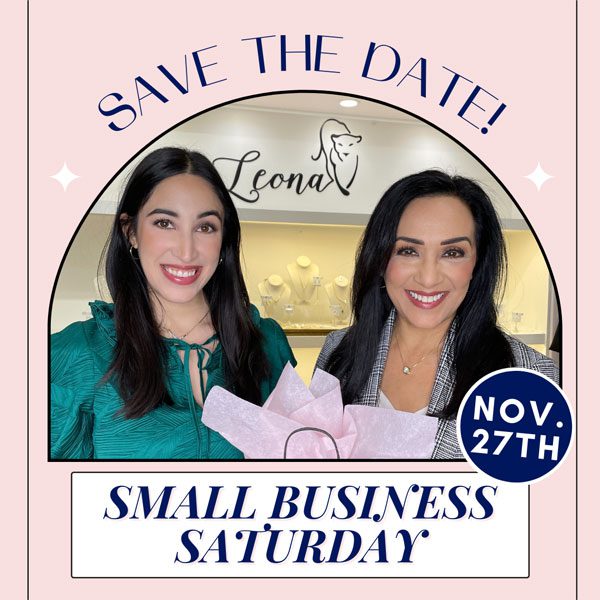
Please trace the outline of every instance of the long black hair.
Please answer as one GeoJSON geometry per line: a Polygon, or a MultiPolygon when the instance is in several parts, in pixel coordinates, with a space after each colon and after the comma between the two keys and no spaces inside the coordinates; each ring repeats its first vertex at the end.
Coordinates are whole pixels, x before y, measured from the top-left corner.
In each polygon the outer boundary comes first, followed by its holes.
{"type": "Polygon", "coordinates": [[[342,395],[346,404],[351,403],[359,397],[366,384],[374,364],[382,330],[393,306],[385,288],[383,276],[395,246],[397,227],[401,217],[408,204],[418,197],[437,195],[451,196],[460,199],[470,210],[475,223],[476,262],[468,291],[456,314],[457,324],[452,368],[455,376],[455,385],[450,399],[443,412],[436,416],[451,417],[455,415],[465,394],[479,378],[497,369],[513,366],[514,362],[509,343],[497,326],[497,314],[494,299],[495,294],[503,283],[506,266],[506,250],[499,220],[490,199],[481,187],[472,180],[435,170],[429,170],[405,177],[392,185],[385,193],[375,208],[365,230],[358,250],[352,290],[353,323],[345,336],[329,358],[326,369],[341,380],[342,395]]]}
{"type": "Polygon", "coordinates": [[[222,204],[224,215],[220,264],[203,289],[210,311],[212,322],[222,346],[227,387],[238,395],[257,405],[261,402],[259,383],[268,373],[268,366],[261,342],[261,334],[251,320],[249,296],[242,276],[240,261],[240,225],[236,210],[226,187],[211,161],[200,153],[180,148],[166,147],[151,152],[136,167],[129,178],[119,204],[106,251],[106,274],[109,289],[113,299],[117,341],[113,360],[106,378],[114,380],[124,403],[123,413],[126,418],[139,418],[162,404],[172,404],[165,382],[166,353],[152,309],[147,281],[139,262],[131,257],[128,237],[124,230],[136,232],[138,214],[158,184],[169,177],[181,174],[196,175],[210,184],[222,204]]]}

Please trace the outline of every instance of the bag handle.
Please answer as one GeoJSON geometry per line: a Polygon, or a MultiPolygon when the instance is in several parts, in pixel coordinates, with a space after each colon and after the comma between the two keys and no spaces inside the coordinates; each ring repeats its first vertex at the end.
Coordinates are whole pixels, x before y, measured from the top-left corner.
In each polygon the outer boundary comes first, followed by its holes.
{"type": "Polygon", "coordinates": [[[287,460],[287,450],[289,442],[292,436],[298,433],[306,431],[314,431],[322,434],[328,437],[332,442],[334,446],[335,451],[337,460],[341,459],[337,445],[334,438],[330,433],[325,430],[319,428],[313,427],[302,427],[292,431],[288,436],[285,442],[284,449],[283,458],[287,460]]]}

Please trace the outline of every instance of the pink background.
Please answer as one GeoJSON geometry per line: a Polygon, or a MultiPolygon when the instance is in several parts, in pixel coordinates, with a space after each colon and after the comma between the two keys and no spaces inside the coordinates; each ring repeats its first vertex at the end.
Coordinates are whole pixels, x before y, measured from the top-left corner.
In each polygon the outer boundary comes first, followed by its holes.
{"type": "MultiPolygon", "coordinates": [[[[29,453],[30,597],[94,598],[194,593],[255,597],[269,595],[301,598],[308,594],[343,594],[348,598],[401,591],[408,594],[503,598],[546,593],[546,598],[575,598],[575,503],[576,447],[557,473],[531,487],[531,577],[518,580],[171,580],[74,580],[70,578],[70,473],[76,465],[47,462],[46,334],[48,305],[54,279],[66,245],[91,202],[116,171],[143,146],[172,125],[204,108],[246,95],[277,90],[318,89],[354,93],[395,104],[431,121],[460,141],[492,169],[518,201],[536,230],[554,273],[563,309],[563,386],[577,413],[579,429],[579,597],[590,598],[590,549],[593,542],[593,491],[584,474],[597,471],[585,425],[591,430],[596,393],[591,384],[592,360],[597,319],[591,318],[592,294],[580,289],[580,396],[586,400],[580,410],[576,401],[575,274],[575,1],[508,1],[498,5],[471,1],[406,3],[373,1],[358,9],[347,3],[306,1],[285,12],[280,1],[237,5],[172,2],[160,12],[146,2],[108,0],[95,7],[78,1],[30,2],[30,152],[30,308],[29,453]],[[184,54],[218,43],[218,72],[230,77],[227,83],[190,91],[165,105],[148,101],[146,114],[121,134],[112,133],[95,109],[99,98],[115,90],[132,99],[135,75],[153,76],[157,64],[171,65],[180,73],[184,54]],[[305,33],[345,36],[336,61],[343,74],[307,73],[292,65],[288,73],[257,75],[255,57],[241,37],[285,33],[297,48],[305,33]],[[456,116],[458,105],[438,107],[439,91],[447,83],[441,65],[455,69],[494,93],[509,106],[486,137],[456,116]],[[394,45],[403,57],[402,73],[422,55],[429,60],[431,98],[422,99],[411,84],[379,83],[359,78],[364,54],[370,41],[394,45]],[[66,191],[50,177],[66,162],[79,177],[66,191]],[[526,176],[539,162],[554,177],[538,192],[526,176]]],[[[15,489],[14,496],[2,499],[11,545],[4,571],[13,575],[14,597],[25,597],[25,422],[24,365],[2,361],[10,370],[4,380],[19,386],[5,395],[12,409],[4,425],[5,489],[15,489]]],[[[8,52],[7,90],[24,90],[25,3],[13,3],[15,52],[8,52]]],[[[583,178],[580,189],[580,284],[587,284],[583,275],[599,272],[590,237],[593,221],[583,178]]],[[[10,179],[24,180],[24,100],[18,98],[4,121],[22,129],[8,153],[10,179]]],[[[25,302],[11,302],[7,336],[12,356],[24,357],[25,302]]],[[[590,75],[593,42],[591,1],[580,4],[580,70],[590,75]]],[[[192,470],[193,464],[85,464],[83,470],[192,470]]],[[[25,251],[22,230],[8,226],[8,248],[18,248],[14,277],[25,286],[25,251]]],[[[202,470],[239,470],[240,464],[223,465],[199,464],[202,470]]],[[[25,204],[17,201],[10,209],[21,222],[25,217],[25,204]]],[[[580,169],[591,173],[591,155],[581,153],[580,169]]],[[[580,142],[592,144],[590,129],[585,122],[580,142]]],[[[393,464],[372,465],[373,470],[393,470],[393,464]]],[[[357,471],[357,465],[344,465],[340,469],[357,471]]],[[[23,199],[23,189],[8,197],[23,199]]],[[[260,468],[281,470],[280,463],[260,468]]],[[[592,96],[581,93],[582,106],[592,96]]]]}

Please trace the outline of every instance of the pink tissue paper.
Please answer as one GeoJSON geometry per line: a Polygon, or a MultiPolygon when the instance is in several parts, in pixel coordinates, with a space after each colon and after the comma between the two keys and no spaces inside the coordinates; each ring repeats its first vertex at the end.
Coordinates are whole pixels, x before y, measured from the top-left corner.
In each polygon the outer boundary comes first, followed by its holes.
{"type": "Polygon", "coordinates": [[[276,386],[262,408],[254,405],[217,386],[211,389],[206,399],[202,417],[203,423],[220,434],[244,453],[246,458],[279,459],[283,458],[306,459],[335,459],[339,456],[343,459],[405,459],[430,458],[433,450],[438,418],[384,408],[356,405],[343,406],[338,379],[317,368],[308,389],[289,362],[284,369],[276,386]],[[324,430],[327,434],[311,430],[297,431],[307,427],[324,430]],[[284,452],[287,439],[288,445],[284,452]]]}

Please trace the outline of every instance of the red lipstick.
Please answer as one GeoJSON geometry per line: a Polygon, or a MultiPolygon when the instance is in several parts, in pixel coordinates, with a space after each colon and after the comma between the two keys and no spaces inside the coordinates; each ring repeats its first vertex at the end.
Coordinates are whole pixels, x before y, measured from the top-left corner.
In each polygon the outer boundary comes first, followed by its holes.
{"type": "Polygon", "coordinates": [[[202,271],[202,267],[195,265],[180,265],[162,264],[161,267],[163,273],[167,279],[179,285],[189,285],[195,282],[199,277],[202,271]]]}
{"type": "Polygon", "coordinates": [[[413,305],[426,310],[432,309],[440,305],[447,296],[449,292],[445,291],[441,291],[427,292],[415,290],[405,290],[406,295],[413,305]]]}

